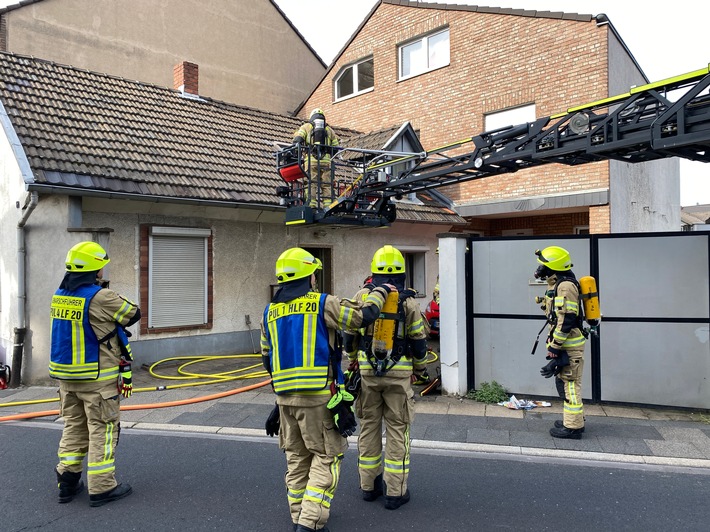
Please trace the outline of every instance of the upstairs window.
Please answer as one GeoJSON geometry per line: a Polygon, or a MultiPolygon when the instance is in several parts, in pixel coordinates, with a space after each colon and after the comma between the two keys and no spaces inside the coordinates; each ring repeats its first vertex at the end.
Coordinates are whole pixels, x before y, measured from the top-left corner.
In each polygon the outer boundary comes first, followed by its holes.
{"type": "Polygon", "coordinates": [[[373,58],[369,58],[347,66],[342,69],[335,79],[335,99],[339,100],[373,90],[374,86],[374,63],[373,58]]]}
{"type": "Polygon", "coordinates": [[[485,131],[491,131],[509,126],[515,126],[535,121],[536,117],[536,109],[534,103],[522,106],[494,112],[485,115],[485,131]]]}
{"type": "Polygon", "coordinates": [[[399,79],[405,79],[426,72],[449,65],[450,57],[449,28],[445,30],[430,34],[413,41],[411,41],[399,47],[399,79]]]}

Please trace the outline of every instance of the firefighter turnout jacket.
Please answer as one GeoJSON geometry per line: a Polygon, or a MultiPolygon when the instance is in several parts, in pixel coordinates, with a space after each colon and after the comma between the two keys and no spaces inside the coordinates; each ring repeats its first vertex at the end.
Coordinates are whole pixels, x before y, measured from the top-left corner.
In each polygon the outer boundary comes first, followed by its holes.
{"type": "MultiPolygon", "coordinates": [[[[392,360],[388,365],[387,374],[410,377],[412,373],[422,370],[426,367],[425,361],[427,349],[427,325],[418,304],[407,289],[400,294],[397,322],[395,326],[395,335],[392,352],[390,356],[392,360]]],[[[345,349],[351,362],[358,359],[361,375],[374,375],[376,370],[373,366],[374,353],[372,353],[374,326],[369,327],[357,330],[350,330],[346,336],[346,342],[345,349]]],[[[365,288],[359,291],[353,299],[360,300],[368,297],[369,290],[365,288]]]]}
{"type": "Polygon", "coordinates": [[[548,289],[545,296],[544,311],[550,325],[550,331],[547,342],[547,348],[559,351],[583,351],[586,339],[583,333],[580,312],[580,297],[578,285],[574,277],[561,277],[557,274],[547,278],[548,289]]]}
{"type": "Polygon", "coordinates": [[[339,146],[339,140],[337,136],[330,126],[325,125],[325,132],[323,140],[319,141],[314,133],[314,125],[310,122],[305,122],[294,134],[294,142],[300,138],[307,146],[316,146],[320,145],[325,146],[323,150],[312,149],[309,158],[304,162],[304,166],[308,169],[319,166],[324,168],[329,167],[331,160],[331,147],[339,146]]]}

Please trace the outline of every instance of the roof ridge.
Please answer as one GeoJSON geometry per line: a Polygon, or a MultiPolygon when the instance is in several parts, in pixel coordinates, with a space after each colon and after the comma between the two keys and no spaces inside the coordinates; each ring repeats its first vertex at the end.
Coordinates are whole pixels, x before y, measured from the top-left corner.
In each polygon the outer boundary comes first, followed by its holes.
{"type": "Polygon", "coordinates": [[[543,11],[520,8],[506,8],[473,4],[462,4],[448,3],[430,2],[411,0],[381,0],[382,4],[396,5],[400,6],[427,9],[454,10],[478,12],[488,14],[495,14],[519,16],[528,16],[541,18],[545,18],[582,20],[593,19],[595,15],[561,11],[543,11]]]}
{"type": "Polygon", "coordinates": [[[15,4],[10,4],[0,9],[0,15],[10,11],[13,11],[22,7],[43,1],[41,0],[22,0],[15,4]]]}

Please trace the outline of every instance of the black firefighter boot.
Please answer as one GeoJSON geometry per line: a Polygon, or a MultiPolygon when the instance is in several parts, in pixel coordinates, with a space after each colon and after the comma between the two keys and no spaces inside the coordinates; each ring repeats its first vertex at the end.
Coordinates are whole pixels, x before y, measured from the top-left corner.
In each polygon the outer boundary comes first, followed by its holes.
{"type": "Polygon", "coordinates": [[[563,425],[560,429],[556,426],[550,429],[550,435],[555,438],[570,439],[581,439],[584,429],[569,429],[563,425]]]}
{"type": "Polygon", "coordinates": [[[316,530],[316,529],[311,528],[307,527],[304,525],[299,524],[295,526],[294,532],[330,532],[328,528],[326,527],[321,528],[316,530]]]}
{"type": "MultiPolygon", "coordinates": [[[[564,428],[564,425],[562,420],[556,420],[554,423],[554,427],[560,429],[564,428]]],[[[577,429],[579,430],[583,433],[585,432],[585,428],[583,426],[581,429],[577,429]]]]}
{"type": "Polygon", "coordinates": [[[112,489],[104,493],[90,495],[90,507],[98,507],[130,495],[132,492],[132,487],[126,483],[120,483],[112,489]]]}
{"type": "Polygon", "coordinates": [[[67,471],[61,474],[60,474],[55,470],[57,477],[59,491],[58,502],[61,503],[67,503],[73,500],[74,496],[81,492],[85,486],[81,478],[81,473],[75,473],[67,471]]]}
{"type": "Polygon", "coordinates": [[[403,496],[389,496],[385,495],[385,508],[389,510],[395,510],[402,506],[410,501],[410,493],[408,488],[403,496]]]}
{"type": "Polygon", "coordinates": [[[362,490],[362,499],[368,502],[372,502],[376,500],[379,496],[383,495],[383,475],[381,474],[375,478],[374,483],[374,490],[362,490]]]}

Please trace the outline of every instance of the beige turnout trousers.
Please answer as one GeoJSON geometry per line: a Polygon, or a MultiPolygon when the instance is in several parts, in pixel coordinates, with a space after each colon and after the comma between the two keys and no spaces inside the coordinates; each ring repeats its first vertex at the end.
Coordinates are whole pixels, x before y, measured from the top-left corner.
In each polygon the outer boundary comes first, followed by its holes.
{"type": "Polygon", "coordinates": [[[348,441],[341,436],[335,427],[331,413],[324,404],[313,406],[294,406],[280,404],[280,422],[279,445],[285,452],[287,463],[287,471],[285,477],[288,501],[292,521],[316,530],[324,527],[329,517],[331,503],[339,481],[341,464],[348,441]]]}
{"type": "Polygon", "coordinates": [[[87,474],[88,490],[90,494],[98,494],[111,490],[116,486],[114,456],[120,430],[119,420],[120,410],[119,396],[104,398],[112,392],[88,391],[84,392],[63,390],[60,383],[61,407],[61,414],[64,418],[65,424],[58,450],[59,462],[57,469],[59,474],[66,472],[81,473],[83,468],[83,458],[87,456],[87,474]]]}
{"type": "Polygon", "coordinates": [[[564,399],[563,418],[563,422],[564,426],[570,429],[580,429],[584,427],[584,415],[581,391],[584,364],[583,351],[570,351],[567,352],[570,359],[570,365],[564,367],[556,379],[559,395],[564,399]]]}
{"type": "Polygon", "coordinates": [[[406,494],[410,460],[410,429],[414,416],[413,394],[409,373],[392,371],[381,377],[377,377],[367,370],[362,371],[362,388],[356,403],[356,412],[361,424],[361,430],[358,441],[358,467],[361,489],[368,491],[375,489],[375,478],[382,473],[387,496],[402,496],[406,494]],[[385,425],[386,446],[383,458],[382,429],[383,420],[385,425]]]}

